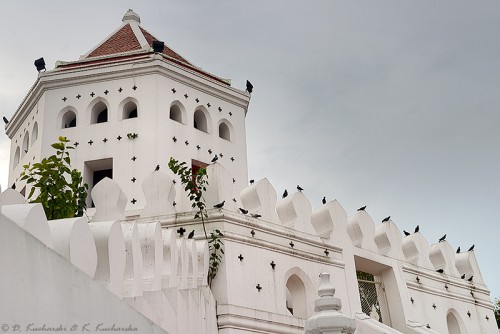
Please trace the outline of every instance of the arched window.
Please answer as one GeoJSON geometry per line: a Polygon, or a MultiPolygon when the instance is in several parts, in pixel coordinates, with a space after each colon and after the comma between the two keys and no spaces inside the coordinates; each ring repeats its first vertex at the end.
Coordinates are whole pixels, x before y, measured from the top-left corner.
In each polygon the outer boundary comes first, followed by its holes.
{"type": "Polygon", "coordinates": [[[180,123],[185,124],[185,113],[179,104],[172,104],[170,108],[170,112],[169,115],[170,119],[180,123]]]}
{"type": "Polygon", "coordinates": [[[456,317],[452,312],[448,312],[446,320],[447,320],[448,333],[451,334],[461,334],[462,332],[461,333],[459,322],[456,317]]]}
{"type": "Polygon", "coordinates": [[[38,134],[38,125],[36,121],[33,127],[32,134],[32,141],[31,145],[33,145],[33,143],[37,140],[38,134]]]}
{"type": "Polygon", "coordinates": [[[230,135],[230,131],[228,126],[225,122],[221,122],[219,126],[219,137],[226,140],[230,141],[231,140],[230,135]]]}
{"type": "Polygon", "coordinates": [[[307,311],[306,292],[304,284],[300,278],[294,274],[288,278],[286,285],[287,292],[286,306],[287,308],[293,316],[305,319],[307,318],[307,311]]]}
{"type": "Polygon", "coordinates": [[[199,109],[195,111],[194,116],[194,128],[195,128],[201,131],[208,133],[208,125],[207,118],[203,110],[199,109]]]}
{"type": "Polygon", "coordinates": [[[62,118],[62,121],[61,128],[69,128],[76,127],[77,121],[75,112],[71,110],[67,110],[69,111],[66,111],[62,118]]]}
{"type": "Polygon", "coordinates": [[[137,104],[132,101],[130,101],[126,103],[123,108],[123,112],[122,119],[125,119],[134,118],[138,117],[137,104]]]}
{"type": "Polygon", "coordinates": [[[13,161],[14,166],[12,167],[16,167],[19,163],[20,159],[20,149],[18,146],[15,152],[14,159],[14,163],[13,161]]]}
{"type": "Polygon", "coordinates": [[[91,124],[102,123],[107,122],[108,120],[108,109],[106,105],[106,104],[101,101],[100,101],[93,106],[91,114],[91,124]]]}
{"type": "Polygon", "coordinates": [[[22,148],[21,156],[23,156],[28,152],[29,146],[29,132],[26,132],[24,138],[22,148]]]}

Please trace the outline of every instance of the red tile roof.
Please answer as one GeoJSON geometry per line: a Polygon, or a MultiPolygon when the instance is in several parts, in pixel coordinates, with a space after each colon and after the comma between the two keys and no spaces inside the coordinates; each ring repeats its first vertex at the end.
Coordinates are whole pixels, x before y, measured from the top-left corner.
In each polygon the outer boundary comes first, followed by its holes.
{"type": "MultiPolygon", "coordinates": [[[[190,64],[188,61],[165,45],[164,47],[163,54],[164,54],[179,61],[189,64],[190,64]]],[[[147,41],[150,46],[152,46],[154,40],[159,40],[141,27],[140,28],[140,29],[147,41]]]]}
{"type": "Polygon", "coordinates": [[[129,23],[124,26],[88,55],[87,58],[110,55],[123,52],[141,50],[141,46],[136,37],[129,23]]]}

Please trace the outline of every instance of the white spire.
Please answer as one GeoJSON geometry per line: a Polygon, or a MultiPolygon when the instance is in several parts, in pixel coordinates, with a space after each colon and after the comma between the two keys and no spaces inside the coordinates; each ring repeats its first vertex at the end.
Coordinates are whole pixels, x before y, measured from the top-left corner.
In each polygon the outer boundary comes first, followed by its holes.
{"type": "Polygon", "coordinates": [[[131,9],[129,9],[125,14],[123,17],[122,22],[130,22],[134,21],[140,24],[140,16],[131,9]]]}

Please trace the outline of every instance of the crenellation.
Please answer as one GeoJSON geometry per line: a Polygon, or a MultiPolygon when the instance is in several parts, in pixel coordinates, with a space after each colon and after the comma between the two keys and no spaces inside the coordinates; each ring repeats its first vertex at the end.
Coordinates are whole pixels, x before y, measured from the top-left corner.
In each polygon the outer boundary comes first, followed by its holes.
{"type": "Polygon", "coordinates": [[[375,232],[375,225],[371,217],[365,210],[359,211],[348,219],[347,230],[348,234],[352,241],[354,246],[375,252],[377,252],[377,247],[374,240],[375,232]]]}
{"type": "Polygon", "coordinates": [[[308,233],[316,236],[316,232],[311,224],[312,207],[310,202],[304,194],[303,192],[296,192],[278,201],[276,205],[276,211],[281,222],[281,224],[291,229],[308,233]]]}
{"type": "Polygon", "coordinates": [[[404,260],[404,256],[402,250],[402,236],[400,231],[395,223],[390,219],[388,221],[377,225],[375,228],[375,233],[374,240],[380,253],[386,256],[400,260],[404,260]]]}
{"type": "Polygon", "coordinates": [[[435,270],[443,270],[445,274],[457,277],[461,276],[460,275],[455,265],[455,252],[451,245],[446,240],[434,244],[430,246],[429,255],[430,260],[433,265],[435,270]]]}
{"type": "Polygon", "coordinates": [[[249,210],[249,213],[261,215],[261,219],[269,222],[278,223],[279,221],[276,211],[277,195],[275,189],[266,177],[253,183],[255,184],[250,184],[241,191],[240,194],[241,203],[245,209],[249,210]]]}
{"type": "Polygon", "coordinates": [[[176,196],[176,191],[171,177],[160,171],[156,171],[148,175],[143,182],[142,187],[146,202],[145,206],[141,213],[141,217],[159,216],[174,213],[176,208],[173,206],[176,196]]]}
{"type": "Polygon", "coordinates": [[[418,232],[404,238],[402,242],[402,248],[406,261],[417,266],[431,269],[433,266],[429,258],[429,253],[430,247],[427,241],[423,235],[419,232],[418,232]]]}

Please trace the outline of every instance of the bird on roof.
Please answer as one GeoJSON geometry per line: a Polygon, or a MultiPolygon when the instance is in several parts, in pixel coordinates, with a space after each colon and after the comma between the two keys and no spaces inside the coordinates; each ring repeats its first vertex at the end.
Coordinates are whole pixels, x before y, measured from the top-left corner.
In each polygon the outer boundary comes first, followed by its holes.
{"type": "Polygon", "coordinates": [[[9,121],[4,115],[3,120],[6,125],[7,123],[8,125],[9,121]]]}
{"type": "Polygon", "coordinates": [[[248,182],[251,184],[255,183],[254,182],[254,179],[252,179],[248,182]]]}
{"type": "Polygon", "coordinates": [[[239,210],[240,210],[242,214],[247,214],[248,212],[249,211],[242,208],[239,208],[239,210]]]}
{"type": "Polygon", "coordinates": [[[327,203],[325,195],[322,200],[322,204],[326,204],[327,203]]]}
{"type": "Polygon", "coordinates": [[[215,208],[219,208],[219,209],[223,207],[225,202],[225,199],[224,201],[213,206],[215,208]]]}
{"type": "Polygon", "coordinates": [[[461,252],[461,250],[460,246],[459,246],[456,251],[457,254],[461,252]]]}
{"type": "Polygon", "coordinates": [[[213,159],[212,158],[211,163],[215,163],[219,158],[218,159],[218,155],[215,155],[213,159]]]}
{"type": "Polygon", "coordinates": [[[473,251],[475,246],[474,244],[467,250],[469,251],[473,251]]]}
{"type": "Polygon", "coordinates": [[[263,217],[259,214],[252,214],[250,215],[254,218],[258,218],[263,217]]]}
{"type": "Polygon", "coordinates": [[[473,278],[473,274],[468,280],[470,282],[472,282],[473,278]]]}
{"type": "Polygon", "coordinates": [[[297,190],[300,192],[304,190],[303,188],[298,185],[297,186],[297,190]]]}
{"type": "Polygon", "coordinates": [[[188,239],[192,239],[194,237],[195,231],[196,230],[192,230],[189,234],[188,237],[188,239]]]}
{"type": "Polygon", "coordinates": [[[420,232],[419,231],[419,225],[417,225],[414,231],[414,233],[420,232]]]}
{"type": "Polygon", "coordinates": [[[446,237],[446,234],[444,235],[440,238],[439,239],[438,243],[439,242],[445,241],[446,237]]]}
{"type": "Polygon", "coordinates": [[[403,230],[403,232],[405,236],[409,236],[411,234],[405,230],[403,230]]]}
{"type": "Polygon", "coordinates": [[[466,275],[467,274],[462,274],[461,277],[461,279],[465,279],[466,275]]]}
{"type": "Polygon", "coordinates": [[[283,192],[282,198],[286,198],[288,195],[288,193],[286,189],[285,188],[284,194],[283,192]]]}
{"type": "Polygon", "coordinates": [[[160,167],[160,165],[157,165],[155,169],[155,171],[159,171],[160,167]]]}
{"type": "Polygon", "coordinates": [[[439,269],[435,271],[439,272],[437,273],[444,273],[444,269],[439,269]]]}
{"type": "Polygon", "coordinates": [[[246,91],[251,94],[253,90],[253,86],[247,79],[246,84],[246,91]]]}
{"type": "Polygon", "coordinates": [[[362,206],[364,207],[360,207],[359,209],[356,210],[359,211],[365,211],[366,207],[367,206],[362,206]]]}
{"type": "Polygon", "coordinates": [[[389,221],[391,217],[389,216],[385,218],[381,221],[384,222],[388,222],[389,221]]]}

